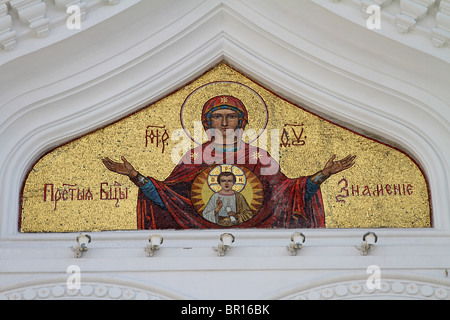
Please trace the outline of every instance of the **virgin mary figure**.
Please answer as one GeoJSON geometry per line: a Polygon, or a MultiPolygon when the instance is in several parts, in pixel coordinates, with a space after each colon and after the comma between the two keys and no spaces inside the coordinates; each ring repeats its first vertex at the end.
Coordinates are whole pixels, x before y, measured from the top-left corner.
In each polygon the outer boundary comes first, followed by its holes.
{"type": "Polygon", "coordinates": [[[248,112],[242,101],[231,95],[219,95],[210,99],[204,104],[202,112],[202,124],[208,135],[208,141],[188,151],[164,181],[158,181],[153,178],[141,174],[122,156],[122,162],[115,162],[108,158],[102,160],[105,166],[111,171],[128,176],[139,188],[137,211],[138,229],[212,229],[225,227],[206,219],[194,209],[191,199],[191,191],[195,178],[202,172],[220,164],[236,165],[249,170],[260,180],[263,189],[264,197],[258,212],[254,213],[252,218],[231,227],[234,228],[325,228],[325,216],[320,185],[331,175],[347,169],[354,165],[355,156],[348,156],[338,162],[333,155],[323,169],[313,175],[291,179],[281,172],[279,164],[267,151],[244,142],[241,138],[248,121],[248,112]]]}

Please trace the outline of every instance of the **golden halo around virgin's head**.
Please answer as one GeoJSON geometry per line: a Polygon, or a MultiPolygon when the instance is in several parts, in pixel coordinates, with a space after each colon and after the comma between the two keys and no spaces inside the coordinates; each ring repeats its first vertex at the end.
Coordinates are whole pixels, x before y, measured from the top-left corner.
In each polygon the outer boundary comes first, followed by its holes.
{"type": "Polygon", "coordinates": [[[200,145],[204,142],[204,131],[201,122],[202,110],[205,103],[211,98],[222,95],[230,95],[242,101],[248,112],[248,123],[243,134],[248,136],[248,143],[255,141],[261,135],[262,131],[266,129],[268,121],[268,111],[265,102],[259,94],[249,87],[238,82],[226,81],[219,81],[206,84],[198,88],[188,95],[183,104],[180,114],[182,127],[191,140],[200,145]]]}

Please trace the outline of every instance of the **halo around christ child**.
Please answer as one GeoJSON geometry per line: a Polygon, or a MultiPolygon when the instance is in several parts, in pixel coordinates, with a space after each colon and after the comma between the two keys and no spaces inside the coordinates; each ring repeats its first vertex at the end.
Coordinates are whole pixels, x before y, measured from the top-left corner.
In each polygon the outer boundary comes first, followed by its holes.
{"type": "Polygon", "coordinates": [[[218,180],[219,174],[223,172],[229,172],[233,173],[236,178],[236,181],[233,187],[233,191],[240,192],[245,188],[247,181],[245,173],[239,166],[224,164],[226,165],[219,165],[214,168],[209,172],[208,177],[208,186],[213,192],[217,192],[221,189],[220,184],[218,180]]]}

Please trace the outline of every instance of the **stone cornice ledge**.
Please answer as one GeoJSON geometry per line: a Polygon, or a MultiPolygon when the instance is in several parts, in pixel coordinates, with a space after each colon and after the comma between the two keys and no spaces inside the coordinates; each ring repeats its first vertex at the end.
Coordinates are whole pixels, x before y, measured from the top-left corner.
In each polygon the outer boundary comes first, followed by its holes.
{"type": "Polygon", "coordinates": [[[51,45],[86,30],[123,11],[143,0],[128,0],[124,1],[116,0],[54,0],[50,1],[38,0],[0,0],[0,66],[5,63],[14,59],[51,45]],[[68,10],[72,6],[79,8],[79,17],[80,27],[70,29],[67,25],[75,21],[73,15],[76,11],[68,10]]]}
{"type": "Polygon", "coordinates": [[[317,4],[344,18],[357,24],[366,27],[368,18],[373,19],[374,10],[374,6],[379,8],[380,27],[372,30],[375,32],[411,47],[449,62],[450,60],[450,1],[446,0],[439,1],[433,0],[312,0],[317,4]]]}

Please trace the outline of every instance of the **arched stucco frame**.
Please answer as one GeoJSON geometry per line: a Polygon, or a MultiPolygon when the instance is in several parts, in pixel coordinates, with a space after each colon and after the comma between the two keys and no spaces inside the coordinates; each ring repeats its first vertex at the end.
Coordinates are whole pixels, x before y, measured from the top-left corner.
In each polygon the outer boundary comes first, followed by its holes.
{"type": "MultiPolygon", "coordinates": [[[[434,216],[433,229],[378,230],[381,249],[374,255],[384,260],[387,248],[389,258],[398,254],[406,255],[410,265],[387,259],[387,265],[412,270],[428,270],[450,266],[446,253],[450,244],[450,204],[449,189],[450,151],[447,141],[450,136],[448,108],[449,94],[448,63],[383,37],[343,19],[311,2],[278,1],[276,6],[270,1],[215,1],[172,1],[152,11],[151,1],[141,1],[122,13],[62,41],[22,56],[3,65],[2,96],[0,131],[0,235],[4,275],[13,270],[13,264],[24,272],[28,254],[44,257],[52,256],[55,248],[69,248],[74,242],[75,234],[22,234],[17,231],[21,186],[28,171],[38,158],[48,150],[121,118],[166,95],[193,79],[223,60],[288,100],[307,105],[317,114],[400,146],[421,165],[428,179],[434,216]],[[429,248],[433,250],[436,260],[423,261],[429,248]],[[286,14],[287,7],[292,9],[284,20],[276,18],[286,14]],[[80,53],[73,59],[74,52],[80,53]]],[[[363,230],[312,230],[307,238],[325,256],[328,248],[332,245],[342,257],[351,255],[348,248],[359,243],[363,230]]],[[[241,259],[249,252],[265,255],[259,248],[271,240],[282,248],[290,232],[254,231],[241,230],[236,233],[241,242],[234,258],[241,259]]],[[[142,232],[106,232],[95,235],[97,247],[138,248],[137,239],[144,237],[142,232]]],[[[169,256],[186,241],[195,241],[201,247],[208,246],[218,238],[214,232],[183,232],[168,233],[173,240],[169,256]]],[[[52,260],[43,260],[39,273],[52,270],[52,260]]],[[[339,268],[352,268],[352,264],[343,258],[335,260],[339,268]]],[[[61,263],[71,263],[70,251],[59,257],[61,263]]],[[[311,265],[320,265],[324,260],[311,258],[311,265]]],[[[280,262],[272,262],[274,268],[284,268],[280,262]]],[[[95,268],[100,270],[105,266],[102,261],[95,268]]],[[[298,268],[290,264],[287,269],[298,268]]]]}
{"type": "Polygon", "coordinates": [[[374,273],[370,270],[369,274],[347,274],[336,277],[329,277],[311,282],[301,287],[293,288],[282,294],[275,297],[273,299],[290,300],[392,300],[449,300],[450,282],[446,279],[437,280],[429,277],[391,272],[381,272],[379,282],[373,277],[374,273]]]}
{"type": "MultiPolygon", "coordinates": [[[[223,60],[229,63],[286,98],[308,105],[317,113],[399,145],[422,165],[430,183],[433,209],[437,212],[434,223],[437,230],[449,229],[448,216],[439,212],[448,212],[448,200],[441,197],[448,193],[447,161],[445,157],[446,147],[440,148],[440,141],[448,132],[445,114],[445,99],[439,95],[440,84],[435,84],[436,91],[397,77],[404,67],[399,61],[390,72],[380,72],[370,65],[360,64],[361,55],[345,57],[328,52],[305,35],[283,30],[264,14],[250,13],[250,8],[239,4],[235,7],[223,4],[210,6],[205,5],[194,8],[206,10],[202,16],[185,16],[183,23],[172,22],[170,33],[165,28],[143,40],[141,36],[129,37],[134,42],[133,57],[129,49],[108,58],[76,61],[51,59],[51,55],[64,56],[66,45],[76,47],[80,41],[96,38],[96,27],[67,40],[65,44],[52,46],[8,63],[5,68],[13,70],[19,64],[26,64],[32,72],[35,67],[31,60],[50,61],[42,75],[34,74],[36,86],[25,87],[26,81],[12,77],[19,86],[5,95],[5,119],[2,125],[2,142],[5,151],[2,156],[2,221],[2,235],[17,233],[11,220],[17,219],[18,196],[22,181],[30,167],[42,154],[60,144],[113,121],[167,94],[223,60]],[[165,35],[172,40],[145,47],[154,37],[165,35]],[[271,27],[271,35],[258,27],[264,24],[271,27]],[[90,66],[84,69],[79,66],[88,62],[90,66]],[[66,68],[56,72],[58,64],[66,68]],[[183,24],[190,23],[190,28],[185,29],[183,24]],[[282,62],[277,56],[285,56],[282,62]],[[171,59],[166,55],[172,52],[171,59]]],[[[355,29],[355,36],[369,36],[367,42],[375,45],[383,40],[368,31],[355,29]]],[[[325,19],[336,19],[335,24],[347,24],[334,16],[321,12],[325,19]]],[[[374,53],[364,53],[375,62],[380,59],[374,53]]],[[[115,23],[113,19],[104,23],[106,28],[115,23]]],[[[91,47],[92,52],[101,48],[91,47]]],[[[385,52],[384,60],[391,52],[385,52]]],[[[359,44],[354,46],[355,50],[360,48],[359,44]]],[[[134,7],[146,6],[141,3],[134,7]]]]}
{"type": "Polygon", "coordinates": [[[69,273],[66,277],[55,277],[33,281],[22,282],[8,285],[0,289],[0,300],[104,300],[110,300],[114,299],[121,300],[183,300],[188,298],[175,292],[170,292],[162,288],[144,284],[126,279],[114,278],[114,280],[102,277],[88,276],[82,276],[82,281],[79,285],[71,281],[69,273]]]}

